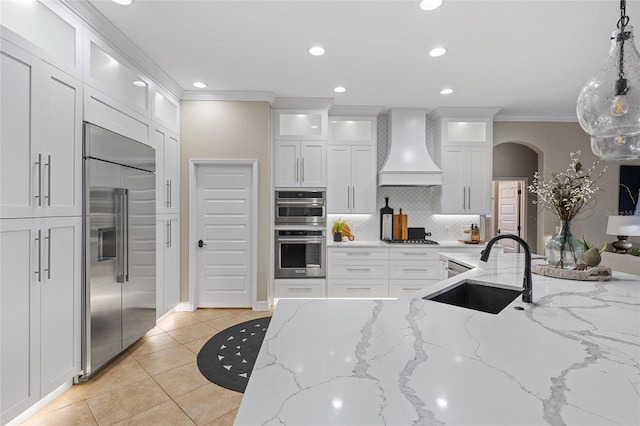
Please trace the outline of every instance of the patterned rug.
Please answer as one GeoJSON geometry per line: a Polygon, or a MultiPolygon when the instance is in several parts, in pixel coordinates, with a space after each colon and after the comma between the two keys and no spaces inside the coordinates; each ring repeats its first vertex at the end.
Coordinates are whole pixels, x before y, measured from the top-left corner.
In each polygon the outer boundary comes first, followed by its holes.
{"type": "Polygon", "coordinates": [[[202,375],[215,384],[239,392],[244,393],[260,348],[268,327],[271,317],[265,317],[244,322],[225,329],[212,337],[201,349],[197,357],[197,365],[202,375]]]}

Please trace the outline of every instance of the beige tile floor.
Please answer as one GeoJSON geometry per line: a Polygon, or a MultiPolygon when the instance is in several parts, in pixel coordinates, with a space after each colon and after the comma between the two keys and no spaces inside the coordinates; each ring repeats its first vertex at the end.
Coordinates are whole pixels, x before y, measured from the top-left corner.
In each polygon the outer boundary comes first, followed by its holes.
{"type": "Polygon", "coordinates": [[[165,319],[111,363],[85,383],[74,386],[27,420],[24,425],[160,425],[206,425],[215,426],[232,425],[243,395],[213,384],[200,374],[196,361],[197,353],[210,337],[227,327],[255,318],[271,315],[272,312],[254,312],[249,309],[200,309],[194,312],[178,312],[165,319]]]}

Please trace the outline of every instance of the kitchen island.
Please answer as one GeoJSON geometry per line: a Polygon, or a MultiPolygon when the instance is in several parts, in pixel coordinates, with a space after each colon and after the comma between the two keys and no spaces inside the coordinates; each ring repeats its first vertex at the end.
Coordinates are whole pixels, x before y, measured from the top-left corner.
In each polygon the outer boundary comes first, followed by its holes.
{"type": "Polygon", "coordinates": [[[446,424],[493,425],[566,425],[640,424],[640,276],[614,273],[612,281],[600,282],[568,281],[533,275],[533,304],[522,303],[519,297],[498,314],[494,315],[422,299],[426,295],[445,289],[465,278],[520,287],[522,283],[523,255],[494,253],[485,265],[474,256],[453,253],[449,256],[476,269],[430,286],[414,295],[395,300],[281,300],[276,308],[236,419],[236,425],[318,425],[335,424],[368,425],[446,424]]]}

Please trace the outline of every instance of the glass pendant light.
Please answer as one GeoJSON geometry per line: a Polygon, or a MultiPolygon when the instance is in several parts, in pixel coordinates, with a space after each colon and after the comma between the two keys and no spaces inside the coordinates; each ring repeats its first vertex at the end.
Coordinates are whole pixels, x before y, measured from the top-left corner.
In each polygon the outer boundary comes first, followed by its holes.
{"type": "Polygon", "coordinates": [[[580,125],[591,137],[592,152],[604,160],[631,160],[640,158],[640,56],[634,45],[632,27],[628,25],[630,19],[626,14],[626,0],[620,0],[621,16],[617,24],[618,28],[612,35],[609,56],[595,77],[589,80],[582,89],[578,97],[576,110],[580,125]]]}

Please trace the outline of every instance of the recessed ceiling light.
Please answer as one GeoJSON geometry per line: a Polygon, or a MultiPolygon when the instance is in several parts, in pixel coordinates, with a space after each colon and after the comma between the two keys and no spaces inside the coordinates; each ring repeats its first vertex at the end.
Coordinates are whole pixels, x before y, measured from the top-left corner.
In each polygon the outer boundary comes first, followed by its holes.
{"type": "Polygon", "coordinates": [[[440,94],[444,95],[448,95],[453,93],[454,92],[453,89],[449,88],[445,88],[440,91],[440,94]]]}
{"type": "Polygon", "coordinates": [[[325,50],[323,47],[319,46],[314,46],[309,49],[309,53],[314,56],[321,56],[325,54],[325,50]]]}
{"type": "Polygon", "coordinates": [[[429,51],[429,56],[434,57],[438,57],[444,55],[447,51],[448,50],[444,47],[436,47],[429,51]]]}
{"type": "Polygon", "coordinates": [[[346,88],[341,86],[338,86],[333,89],[334,91],[334,92],[338,93],[342,93],[346,92],[346,88]]]}
{"type": "Polygon", "coordinates": [[[442,5],[443,1],[444,0],[421,0],[420,3],[420,8],[424,10],[434,10],[438,8],[442,5]]]}
{"type": "Polygon", "coordinates": [[[140,80],[137,80],[133,82],[133,85],[139,87],[146,87],[146,83],[145,82],[140,80]]]}
{"type": "Polygon", "coordinates": [[[193,86],[197,88],[202,89],[207,88],[208,86],[206,83],[197,81],[193,83],[193,86]]]}
{"type": "Polygon", "coordinates": [[[115,3],[120,5],[127,6],[132,4],[133,0],[111,0],[115,3]]]}

